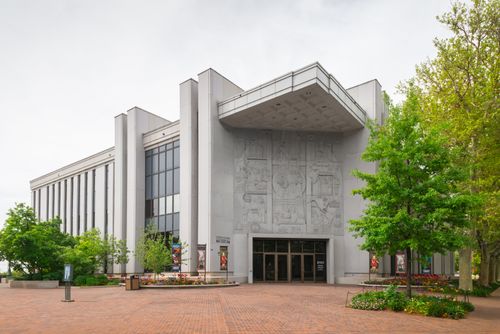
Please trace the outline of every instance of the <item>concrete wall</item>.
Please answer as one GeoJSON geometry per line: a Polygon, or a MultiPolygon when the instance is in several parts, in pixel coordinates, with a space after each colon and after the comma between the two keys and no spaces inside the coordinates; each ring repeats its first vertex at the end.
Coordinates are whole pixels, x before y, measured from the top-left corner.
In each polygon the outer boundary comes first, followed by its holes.
{"type": "MultiPolygon", "coordinates": [[[[233,155],[233,140],[231,132],[224,128],[218,118],[217,102],[221,101],[242,91],[243,90],[213,70],[209,69],[199,74],[198,79],[198,123],[199,127],[198,138],[198,171],[199,175],[198,190],[198,243],[207,245],[207,271],[219,271],[219,264],[218,255],[221,244],[216,243],[216,236],[231,237],[232,233],[233,208],[231,204],[233,200],[233,167],[231,163],[233,155]]],[[[229,270],[234,271],[231,259],[234,249],[234,241],[229,247],[229,270]]]]}

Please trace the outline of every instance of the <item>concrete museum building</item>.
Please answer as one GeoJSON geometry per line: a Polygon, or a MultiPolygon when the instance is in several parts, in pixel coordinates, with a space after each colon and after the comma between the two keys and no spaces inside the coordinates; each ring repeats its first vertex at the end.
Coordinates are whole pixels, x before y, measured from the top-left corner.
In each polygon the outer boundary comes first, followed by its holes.
{"type": "MultiPolygon", "coordinates": [[[[136,107],[115,117],[115,143],[113,147],[37,178],[31,181],[32,204],[39,219],[45,220],[59,215],[63,222],[61,229],[75,236],[94,227],[127,241],[128,247],[133,251],[138,238],[147,223],[155,224],[160,232],[171,234],[189,245],[182,272],[197,273],[197,245],[206,245],[206,269],[209,276],[222,275],[220,253],[228,254],[227,269],[230,278],[242,282],[275,281],[312,281],[334,283],[350,282],[367,274],[369,269],[369,254],[359,249],[360,240],[354,238],[348,230],[348,221],[362,214],[364,203],[360,196],[352,196],[352,190],[363,185],[351,175],[354,168],[374,173],[376,165],[359,160],[370,136],[366,124],[368,118],[381,123],[386,114],[380,83],[374,80],[346,89],[317,62],[248,90],[243,89],[212,69],[200,73],[197,80],[190,79],[180,84],[180,121],[171,121],[136,107]]],[[[436,274],[453,273],[453,256],[435,254],[428,268],[415,264],[415,272],[429,271],[436,274]]],[[[144,270],[133,256],[126,266],[115,265],[111,270],[116,273],[136,273],[144,270]]],[[[385,256],[380,262],[379,273],[394,274],[396,269],[395,257],[385,256]]]]}

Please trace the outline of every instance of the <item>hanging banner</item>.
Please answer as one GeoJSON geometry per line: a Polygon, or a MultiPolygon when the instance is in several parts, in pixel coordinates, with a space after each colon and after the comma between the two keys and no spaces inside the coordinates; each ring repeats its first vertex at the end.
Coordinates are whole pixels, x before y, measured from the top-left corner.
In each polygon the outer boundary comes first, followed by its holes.
{"type": "Polygon", "coordinates": [[[402,274],[406,273],[406,257],[404,253],[398,253],[395,255],[396,263],[396,274],[402,274]]]}
{"type": "Polygon", "coordinates": [[[227,271],[228,269],[228,247],[226,246],[220,246],[220,250],[219,254],[220,258],[220,270],[223,271],[227,271]]]}
{"type": "Polygon", "coordinates": [[[376,255],[374,254],[372,254],[370,261],[370,271],[374,273],[376,273],[378,271],[379,265],[379,261],[376,255]]]}
{"type": "Polygon", "coordinates": [[[197,266],[197,270],[200,271],[204,271],[206,268],[206,245],[200,245],[200,243],[197,247],[197,259],[198,257],[197,266]]]}
{"type": "Polygon", "coordinates": [[[175,243],[172,246],[172,260],[173,264],[172,267],[172,271],[176,272],[180,272],[181,268],[181,257],[182,253],[181,244],[175,243]]]}
{"type": "Polygon", "coordinates": [[[421,273],[424,274],[431,274],[432,270],[431,269],[432,257],[428,256],[424,256],[426,257],[422,257],[421,262],[421,273]]]}

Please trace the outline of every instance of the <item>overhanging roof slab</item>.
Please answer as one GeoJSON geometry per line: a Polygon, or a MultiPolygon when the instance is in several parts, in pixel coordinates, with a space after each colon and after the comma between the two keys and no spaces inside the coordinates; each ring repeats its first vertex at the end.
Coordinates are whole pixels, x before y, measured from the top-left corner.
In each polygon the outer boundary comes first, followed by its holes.
{"type": "Polygon", "coordinates": [[[319,63],[315,63],[297,71],[291,72],[257,87],[239,94],[219,103],[218,108],[219,119],[225,124],[232,127],[241,128],[339,132],[343,132],[361,128],[366,124],[366,113],[338,82],[333,76],[327,73],[319,63]]]}

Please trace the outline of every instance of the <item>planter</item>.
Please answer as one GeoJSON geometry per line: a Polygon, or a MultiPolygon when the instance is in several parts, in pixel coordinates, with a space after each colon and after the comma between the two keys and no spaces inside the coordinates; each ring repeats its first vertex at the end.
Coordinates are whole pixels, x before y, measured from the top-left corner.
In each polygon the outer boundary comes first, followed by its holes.
{"type": "Polygon", "coordinates": [[[226,284],[212,284],[190,285],[140,285],[141,290],[142,289],[149,289],[147,288],[156,289],[176,289],[207,288],[219,288],[234,287],[239,286],[239,283],[228,283],[226,284]]]}
{"type": "Polygon", "coordinates": [[[11,280],[13,281],[10,281],[10,288],[15,288],[36,289],[49,289],[58,288],[59,286],[59,281],[57,280],[35,281],[15,280],[11,280]]]}

